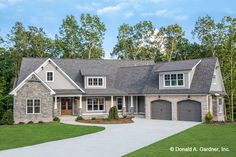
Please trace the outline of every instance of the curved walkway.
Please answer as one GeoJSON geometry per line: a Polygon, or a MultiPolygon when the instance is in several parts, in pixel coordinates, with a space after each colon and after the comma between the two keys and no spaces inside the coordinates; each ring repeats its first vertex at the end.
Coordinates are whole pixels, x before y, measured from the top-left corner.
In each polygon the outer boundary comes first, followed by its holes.
{"type": "MultiPolygon", "coordinates": [[[[125,124],[114,124],[98,125],[100,126],[104,126],[107,128],[105,130],[100,132],[83,136],[68,139],[57,141],[49,142],[32,146],[31,146],[3,151],[0,151],[0,157],[20,157],[18,156],[27,157],[71,157],[75,156],[90,157],[98,156],[96,157],[119,157],[133,151],[175,134],[184,130],[192,127],[200,123],[197,122],[169,121],[159,120],[150,120],[134,118],[135,123],[125,124]]],[[[74,121],[75,117],[62,117],[62,123],[77,125],[92,125],[90,124],[86,124],[78,123],[74,121]]]]}

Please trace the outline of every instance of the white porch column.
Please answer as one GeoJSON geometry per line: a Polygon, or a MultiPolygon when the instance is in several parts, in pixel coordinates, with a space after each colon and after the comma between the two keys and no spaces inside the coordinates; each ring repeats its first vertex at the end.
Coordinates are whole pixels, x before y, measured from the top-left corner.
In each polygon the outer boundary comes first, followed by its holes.
{"type": "Polygon", "coordinates": [[[123,96],[123,115],[127,114],[126,113],[126,103],[125,96],[123,96]]]}
{"type": "Polygon", "coordinates": [[[132,115],[134,111],[134,107],[133,96],[131,96],[131,101],[130,112],[132,115]]]}
{"type": "Polygon", "coordinates": [[[80,99],[79,103],[80,101],[79,108],[79,115],[82,116],[82,95],[80,95],[80,99]]]}
{"type": "Polygon", "coordinates": [[[57,109],[57,96],[55,96],[54,107],[54,109],[57,109]]]}
{"type": "Polygon", "coordinates": [[[114,106],[113,97],[112,95],[111,97],[111,107],[113,107],[114,106]]]}
{"type": "Polygon", "coordinates": [[[138,96],[136,96],[136,111],[135,111],[137,115],[138,113],[138,96]]]}

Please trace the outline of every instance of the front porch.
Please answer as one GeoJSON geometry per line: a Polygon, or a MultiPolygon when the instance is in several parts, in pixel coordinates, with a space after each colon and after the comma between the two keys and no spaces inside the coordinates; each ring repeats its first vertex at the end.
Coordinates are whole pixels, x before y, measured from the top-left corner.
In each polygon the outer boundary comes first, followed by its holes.
{"type": "Polygon", "coordinates": [[[138,117],[145,117],[145,97],[143,96],[98,96],[92,95],[94,96],[82,95],[55,95],[53,99],[54,107],[54,116],[72,115],[75,116],[79,115],[85,118],[100,117],[107,117],[110,108],[114,106],[116,106],[118,110],[118,112],[120,116],[125,115],[134,115],[138,117]]]}

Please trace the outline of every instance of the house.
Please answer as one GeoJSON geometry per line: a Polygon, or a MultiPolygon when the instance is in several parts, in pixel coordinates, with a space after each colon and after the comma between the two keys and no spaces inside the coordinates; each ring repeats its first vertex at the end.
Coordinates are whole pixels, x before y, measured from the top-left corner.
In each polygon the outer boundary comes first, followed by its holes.
{"type": "Polygon", "coordinates": [[[36,122],[41,121],[47,122],[52,120],[54,116],[71,115],[80,115],[84,118],[101,117],[107,117],[109,110],[112,106],[117,106],[120,115],[129,114],[150,119],[174,120],[189,121],[203,121],[207,112],[212,112],[215,121],[225,121],[224,102],[225,91],[218,59],[214,58],[197,59],[191,60],[153,63],[153,61],[110,60],[97,60],[63,59],[29,58],[23,58],[20,70],[19,76],[10,94],[14,96],[14,119],[15,123],[32,121],[36,122]]]}

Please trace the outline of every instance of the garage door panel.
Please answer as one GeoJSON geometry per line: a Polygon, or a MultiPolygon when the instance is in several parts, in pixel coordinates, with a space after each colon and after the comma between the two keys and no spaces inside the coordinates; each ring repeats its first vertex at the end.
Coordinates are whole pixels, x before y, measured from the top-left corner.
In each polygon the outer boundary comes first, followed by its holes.
{"type": "Polygon", "coordinates": [[[187,121],[201,121],[201,103],[199,102],[194,101],[190,100],[185,100],[187,101],[182,101],[177,103],[178,107],[177,106],[178,114],[178,120],[187,121]]]}
{"type": "Polygon", "coordinates": [[[172,114],[171,103],[167,101],[159,100],[157,101],[153,101],[151,104],[151,118],[154,119],[169,120],[173,119],[172,118],[172,114]]]}

